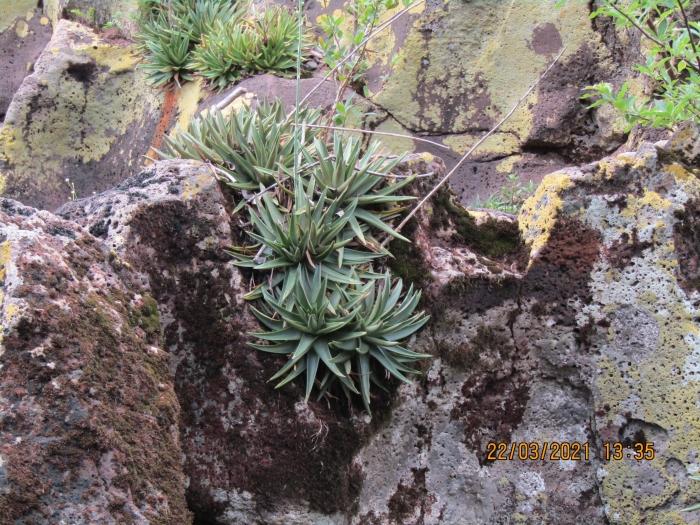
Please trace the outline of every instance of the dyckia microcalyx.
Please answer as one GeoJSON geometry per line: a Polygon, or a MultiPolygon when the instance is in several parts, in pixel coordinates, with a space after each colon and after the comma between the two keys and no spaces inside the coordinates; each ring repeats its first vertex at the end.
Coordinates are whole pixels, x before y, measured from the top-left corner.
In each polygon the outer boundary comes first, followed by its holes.
{"type": "MultiPolygon", "coordinates": [[[[255,107],[244,107],[236,114],[225,116],[216,106],[193,120],[186,130],[177,128],[174,136],[164,136],[166,152],[158,152],[162,158],[184,158],[205,160],[214,163],[230,175],[229,185],[239,190],[258,191],[261,185],[267,186],[276,181],[279,169],[293,167],[294,141],[302,142],[302,129],[297,130],[288,120],[282,102],[278,99],[272,103],[266,99],[255,107]]],[[[303,110],[300,115],[310,123],[318,122],[320,110],[303,110]]],[[[319,129],[309,128],[304,134],[303,147],[309,147],[318,133],[319,129]]]]}
{"type": "Polygon", "coordinates": [[[296,269],[297,277],[293,291],[275,287],[272,292],[263,287],[262,292],[264,300],[262,309],[252,309],[257,318],[271,331],[252,334],[270,344],[250,344],[256,348],[267,352],[289,354],[289,360],[271,380],[287,375],[276,387],[282,386],[306,371],[306,400],[309,398],[320,364],[326,365],[326,374],[319,383],[322,396],[334,381],[339,381],[343,387],[354,393],[361,393],[366,407],[370,412],[370,381],[381,386],[381,382],[372,369],[371,361],[375,360],[393,375],[402,381],[408,381],[403,373],[416,373],[407,364],[430,356],[405,349],[399,343],[422,327],[429,318],[422,313],[413,313],[421,294],[410,289],[401,302],[402,283],[400,279],[392,288],[389,274],[360,286],[332,285],[323,277],[320,267],[311,274],[301,266],[296,269]]]}

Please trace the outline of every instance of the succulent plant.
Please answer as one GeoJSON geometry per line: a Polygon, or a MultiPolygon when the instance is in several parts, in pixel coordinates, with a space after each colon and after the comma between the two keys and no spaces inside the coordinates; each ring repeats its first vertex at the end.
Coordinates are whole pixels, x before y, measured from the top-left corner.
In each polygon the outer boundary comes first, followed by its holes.
{"type": "Polygon", "coordinates": [[[339,381],[347,395],[361,392],[366,409],[370,412],[370,381],[383,386],[372,365],[373,360],[402,381],[408,381],[403,373],[419,373],[405,365],[430,356],[410,351],[400,346],[400,342],[422,327],[428,319],[423,313],[413,313],[421,294],[410,289],[401,302],[402,281],[398,281],[392,288],[389,275],[356,287],[347,287],[331,284],[323,277],[321,269],[316,267],[311,277],[306,268],[299,266],[293,272],[293,285],[286,281],[282,288],[275,288],[272,293],[264,286],[262,292],[264,300],[260,309],[252,308],[254,315],[271,331],[252,334],[268,344],[250,343],[253,347],[263,351],[280,354],[289,354],[289,360],[271,380],[287,375],[277,386],[279,388],[306,371],[306,399],[308,400],[321,362],[327,370],[319,384],[321,398],[335,381],[339,381]]]}
{"type": "Polygon", "coordinates": [[[320,264],[324,276],[338,283],[359,284],[357,280],[350,277],[347,270],[370,263],[374,259],[387,254],[384,250],[377,249],[375,253],[347,248],[351,243],[367,245],[368,237],[379,247],[379,243],[369,234],[370,227],[376,227],[397,238],[407,240],[374,214],[358,207],[358,197],[349,200],[346,195],[351,186],[331,200],[327,199],[329,188],[324,188],[318,195],[315,189],[315,178],[304,188],[296,188],[294,204],[286,214],[266,191],[257,198],[256,210],[250,209],[250,221],[255,231],[247,233],[264,246],[257,255],[252,255],[249,248],[233,251],[237,259],[236,265],[257,270],[267,270],[305,264],[315,267],[320,264]]]}
{"type": "Polygon", "coordinates": [[[151,26],[148,30],[152,33],[144,42],[142,47],[148,51],[141,66],[147,73],[147,80],[154,86],[158,87],[166,84],[173,80],[191,80],[192,78],[188,70],[190,40],[189,35],[181,31],[168,30],[159,26],[151,26]]]}
{"type": "Polygon", "coordinates": [[[180,14],[179,16],[193,43],[200,43],[204,35],[215,33],[217,24],[228,28],[232,28],[241,23],[246,13],[248,5],[245,1],[232,2],[231,0],[198,0],[194,1],[181,2],[180,14]]]}
{"type": "MultiPolygon", "coordinates": [[[[144,57],[142,67],[150,72],[148,77],[155,86],[161,86],[172,80],[190,80],[193,73],[204,77],[214,88],[221,90],[249,74],[264,71],[288,76],[295,69],[299,53],[299,22],[294,13],[283,7],[274,5],[269,7],[258,16],[252,15],[248,21],[250,3],[246,0],[235,2],[228,0],[142,0],[143,15],[137,49],[144,57]]],[[[308,30],[303,27],[302,34],[301,52],[306,57],[311,43],[308,30]]]]}
{"type": "MultiPolygon", "coordinates": [[[[177,128],[174,136],[164,138],[166,152],[157,152],[163,158],[184,158],[205,160],[218,165],[229,173],[233,181],[231,185],[236,189],[255,191],[276,181],[279,168],[292,168],[294,161],[294,140],[300,140],[304,133],[304,147],[311,146],[319,130],[314,128],[308,128],[305,133],[296,129],[288,120],[282,103],[279,99],[272,103],[266,99],[255,108],[246,106],[236,113],[226,116],[216,107],[197,118],[193,119],[186,130],[177,128]]],[[[311,124],[318,122],[320,110],[302,110],[300,114],[302,119],[311,124]]]]}
{"type": "MultiPolygon", "coordinates": [[[[264,72],[271,72],[284,75],[287,71],[296,74],[295,69],[299,53],[299,22],[295,13],[283,7],[273,5],[267,8],[260,18],[255,21],[254,29],[259,37],[258,55],[253,58],[252,62],[256,70],[264,72]]],[[[311,44],[308,31],[303,31],[301,46],[302,60],[307,54],[311,44]]]]}
{"type": "Polygon", "coordinates": [[[192,59],[189,66],[193,71],[208,81],[210,86],[221,91],[229,85],[254,72],[253,62],[258,54],[260,43],[258,34],[239,24],[225,24],[217,20],[213,25],[213,31],[202,36],[201,42],[192,53],[192,59]]]}

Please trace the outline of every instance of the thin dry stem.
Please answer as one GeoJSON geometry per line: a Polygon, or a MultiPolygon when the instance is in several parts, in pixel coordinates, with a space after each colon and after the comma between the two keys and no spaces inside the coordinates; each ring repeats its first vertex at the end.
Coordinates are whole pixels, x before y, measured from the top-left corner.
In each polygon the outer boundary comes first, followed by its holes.
{"type": "MultiPolygon", "coordinates": [[[[469,157],[486,139],[500,128],[512,115],[515,111],[559,60],[569,45],[566,45],[559,54],[545,71],[538,79],[518,101],[504,118],[499,122],[474,145],[460,160],[452,169],[416,206],[394,230],[398,233],[402,228],[418,211],[438,190],[441,186],[445,184],[449,179],[462,165],[469,157]]],[[[386,245],[392,237],[387,237],[381,244],[383,249],[386,245]]]]}
{"type": "Polygon", "coordinates": [[[219,110],[223,110],[227,107],[239,96],[247,93],[246,89],[240,87],[235,89],[219,103],[215,105],[219,110]]]}
{"type": "Polygon", "coordinates": [[[418,0],[413,3],[377,27],[376,30],[366,37],[363,41],[332,69],[328,73],[299,103],[300,106],[309,99],[312,94],[318,89],[346,62],[355,54],[355,52],[368,42],[379,34],[384,28],[388,27],[391,23],[417,6],[425,2],[427,0],[418,0]]]}
{"type": "Polygon", "coordinates": [[[321,128],[325,129],[343,131],[367,134],[371,134],[404,138],[427,143],[445,149],[451,149],[447,146],[430,140],[412,136],[394,133],[374,131],[360,129],[340,127],[324,125],[316,125],[306,124],[307,127],[314,128],[321,128]]]}

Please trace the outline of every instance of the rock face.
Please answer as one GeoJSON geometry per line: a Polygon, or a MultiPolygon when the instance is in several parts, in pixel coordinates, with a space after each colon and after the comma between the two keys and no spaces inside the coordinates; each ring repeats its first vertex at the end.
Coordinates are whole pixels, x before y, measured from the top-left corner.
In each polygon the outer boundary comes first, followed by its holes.
{"type": "Polygon", "coordinates": [[[60,19],[67,16],[77,21],[88,22],[98,29],[109,23],[116,24],[122,33],[130,37],[139,27],[135,19],[139,12],[139,0],[43,0],[44,10],[56,26],[60,19]],[[91,13],[91,20],[85,20],[91,13]],[[83,17],[78,13],[82,13],[83,17]]]}
{"type": "MultiPolygon", "coordinates": [[[[242,241],[232,205],[209,169],[195,162],[159,162],[109,192],[63,205],[56,216],[3,201],[3,354],[0,358],[1,433],[0,495],[6,523],[54,523],[58,518],[118,523],[190,523],[189,510],[199,523],[330,524],[623,524],[696,522],[700,513],[680,513],[680,509],[700,499],[700,486],[687,477],[700,470],[697,386],[700,287],[697,270],[700,184],[686,160],[696,141],[691,128],[667,143],[644,143],[638,151],[549,175],[518,218],[467,213],[447,191],[437,194],[427,212],[406,228],[414,245],[393,245],[396,274],[423,286],[433,321],[410,345],[433,356],[418,379],[372,399],[377,411],[371,421],[356,407],[336,401],[304,404],[298,383],[276,391],[267,381],[284,360],[246,347],[246,333],[257,328],[242,299],[249,279],[231,267],[224,248],[242,241]],[[631,447],[653,443],[654,459],[603,459],[605,448],[619,442],[631,447]],[[545,459],[521,460],[515,443],[549,443],[545,459]],[[553,443],[581,444],[576,459],[550,459],[553,443]],[[505,459],[492,459],[489,443],[506,443],[505,459]]],[[[440,164],[426,156],[405,162],[402,170],[440,171],[440,164]]]]}
{"type": "MultiPolygon", "coordinates": [[[[374,418],[342,399],[304,403],[297,381],[277,390],[268,381],[286,359],[249,348],[247,334],[259,328],[243,300],[252,276],[232,267],[226,249],[245,240],[232,198],[209,167],[196,162],[168,161],[144,167],[144,156],[172,126],[225,99],[232,91],[212,95],[195,82],[165,91],[150,90],[137,70],[126,15],[136,9],[137,0],[45,0],[43,17],[35,1],[11,0],[0,6],[0,59],[0,108],[9,104],[0,134],[0,192],[23,202],[0,198],[0,524],[52,524],[533,525],[675,524],[700,522],[700,512],[679,512],[700,499],[700,484],[688,476],[700,473],[700,127],[686,123],[666,142],[645,142],[647,130],[634,130],[626,152],[575,168],[615,150],[626,139],[610,113],[587,110],[579,100],[581,86],[601,80],[623,82],[636,52],[633,39],[587,17],[596,3],[570,2],[560,11],[543,2],[451,2],[421,6],[372,44],[377,62],[368,75],[369,103],[377,104],[365,127],[431,137],[449,147],[448,166],[511,107],[567,44],[563,57],[506,127],[492,137],[454,179],[453,190],[441,190],[404,231],[414,243],[392,242],[389,268],[406,281],[422,288],[432,322],[409,343],[411,349],[432,355],[410,386],[389,382],[390,393],[373,392],[374,418]],[[491,192],[514,170],[522,180],[545,178],[518,216],[467,211],[459,204],[491,192]],[[97,26],[121,14],[124,32],[110,36],[61,17],[93,6],[97,26]],[[606,458],[620,442],[622,458],[606,458]],[[646,448],[645,459],[635,459],[636,447],[646,448]],[[389,66],[391,50],[404,58],[389,66]],[[71,202],[70,178],[80,199],[71,202]]],[[[236,86],[247,90],[230,108],[273,94],[292,104],[293,81],[261,74],[236,86]]],[[[444,163],[427,152],[401,164],[401,172],[445,174],[444,163]]],[[[427,149],[407,138],[381,139],[390,149],[427,149]]],[[[338,8],[337,2],[309,3],[310,19],[338,8]]],[[[317,92],[316,105],[331,105],[335,89],[330,83],[317,92]]],[[[424,181],[409,190],[419,197],[436,181],[424,181]]],[[[318,82],[313,77],[302,82],[303,94],[318,82]]]]}
{"type": "Polygon", "coordinates": [[[2,338],[0,350],[0,523],[75,524],[157,523],[179,525],[191,519],[185,503],[178,429],[179,405],[172,387],[169,354],[163,349],[156,301],[128,284],[135,272],[102,250],[99,241],[76,224],[3,198],[0,202],[0,266],[2,313],[2,338]]]}
{"type": "MultiPolygon", "coordinates": [[[[370,125],[384,131],[428,135],[451,148],[448,152],[420,143],[408,144],[412,151],[426,151],[442,156],[450,168],[489,129],[505,115],[562,51],[560,60],[504,126],[475,152],[470,161],[464,164],[452,183],[463,203],[474,203],[477,193],[482,200],[505,184],[508,173],[518,173],[522,182],[535,181],[563,166],[596,160],[612,152],[625,141],[624,130],[608,107],[591,111],[580,97],[585,86],[606,80],[618,87],[626,80],[638,76],[630,68],[639,58],[638,38],[630,32],[621,32],[602,19],[591,20],[590,15],[598,3],[571,1],[556,9],[551,2],[513,1],[508,3],[477,0],[466,2],[425,2],[394,23],[369,45],[373,52],[373,65],[368,74],[369,97],[379,108],[370,125]],[[399,59],[392,62],[390,56],[393,51],[399,59]]],[[[317,22],[322,14],[335,14],[345,2],[338,0],[309,4],[309,17],[317,22]]],[[[643,83],[635,79],[632,88],[636,93],[644,91],[643,83]]]]}
{"type": "Polygon", "coordinates": [[[6,112],[15,93],[20,86],[24,78],[32,72],[35,62],[51,38],[52,30],[49,18],[43,15],[41,11],[36,8],[36,2],[29,2],[29,7],[18,14],[15,19],[9,20],[15,12],[5,8],[5,13],[0,15],[0,123],[4,119],[6,112]]]}
{"type": "Polygon", "coordinates": [[[172,357],[176,391],[181,403],[181,435],[190,506],[200,520],[213,523],[315,523],[341,522],[352,511],[362,484],[361,468],[354,458],[388,413],[389,397],[377,396],[378,415],[372,422],[346,407],[316,403],[305,406],[300,385],[276,391],[268,380],[280,366],[279,359],[246,346],[247,334],[258,327],[245,308],[242,296],[247,290],[247,280],[229,264],[230,258],[223,249],[241,240],[237,228],[232,232],[226,209],[228,204],[210,170],[195,163],[160,162],[110,192],[63,206],[57,213],[80,223],[142,275],[150,293],[159,303],[166,349],[172,357]]]}
{"type": "Polygon", "coordinates": [[[8,109],[0,135],[0,182],[5,196],[19,199],[26,204],[52,210],[69,199],[71,190],[64,180],[69,177],[80,197],[110,188],[127,178],[143,163],[162,113],[163,93],[154,91],[146,86],[142,72],[135,70],[137,60],[133,53],[133,45],[124,41],[103,39],[85,26],[61,19],[51,41],[36,63],[33,73],[24,80],[8,109]]]}
{"type": "MultiPolygon", "coordinates": [[[[394,23],[371,43],[373,65],[366,77],[371,110],[362,123],[367,128],[412,136],[429,135],[446,149],[405,138],[383,137],[384,144],[393,150],[426,151],[444,158],[450,168],[483,134],[504,115],[566,46],[561,59],[504,127],[481,146],[456,175],[452,185],[464,204],[483,199],[506,184],[509,173],[517,173],[521,182],[539,182],[543,176],[563,166],[592,161],[614,151],[626,141],[624,129],[608,107],[589,110],[580,97],[582,87],[605,80],[618,87],[631,77],[635,94],[650,90],[629,67],[638,60],[638,37],[615,29],[608,21],[588,18],[596,3],[572,1],[557,9],[546,2],[513,2],[505,5],[483,0],[474,2],[425,3],[394,23]],[[401,59],[392,61],[392,51],[401,59]]],[[[0,115],[4,96],[8,105],[12,93],[48,36],[48,26],[36,25],[49,18],[57,33],[18,93],[6,120],[5,138],[0,138],[1,173],[7,178],[7,196],[41,208],[54,209],[68,198],[71,191],[64,181],[68,176],[81,197],[105,190],[128,178],[161,143],[161,136],[218,98],[201,89],[201,82],[154,92],[144,85],[142,73],[131,71],[137,60],[128,53],[133,43],[120,38],[133,36],[137,27],[132,16],[138,12],[138,0],[44,0],[44,16],[26,20],[28,11],[37,5],[27,0],[12,0],[0,13],[0,39],[12,55],[12,63],[2,62],[9,74],[0,81],[0,115]],[[97,32],[110,20],[120,23],[120,31],[110,29],[99,37],[89,28],[77,28],[91,8],[94,20],[90,22],[97,32]],[[89,58],[93,65],[78,75],[68,73],[84,67],[89,58]],[[2,31],[20,14],[15,30],[2,31]],[[38,153],[30,160],[24,152],[27,148],[38,153]],[[37,166],[50,182],[39,181],[37,166]],[[75,33],[67,47],[65,31],[75,33]],[[46,109],[56,107],[56,118],[46,109]],[[13,49],[15,39],[22,47],[13,49]]],[[[286,80],[263,76],[244,81],[250,96],[274,93],[285,97],[294,91],[286,80]]],[[[304,10],[311,21],[342,8],[343,0],[310,3],[304,10]]],[[[321,105],[333,100],[334,84],[330,83],[311,103],[321,105]]],[[[318,69],[306,84],[318,82],[326,73],[318,69]]]]}
{"type": "MultiPolygon", "coordinates": [[[[461,246],[435,247],[435,234],[422,238],[427,267],[436,268],[434,323],[417,338],[413,348],[436,356],[423,382],[401,387],[391,421],[358,456],[363,466],[364,483],[354,523],[494,524],[499,523],[695,523],[700,513],[679,513],[680,509],[700,499],[700,486],[687,477],[699,470],[700,409],[697,403],[698,332],[697,211],[700,183],[687,166],[678,162],[673,139],[666,150],[645,142],[639,150],[581,168],[564,170],[546,177],[536,195],[527,202],[517,221],[530,255],[526,271],[519,277],[492,265],[492,276],[476,275],[461,246]],[[510,461],[511,444],[530,443],[550,443],[579,443],[589,448],[587,459],[582,451],[579,460],[518,460],[519,447],[510,461]],[[628,447],[620,460],[602,461],[605,448],[619,442],[628,447]],[[654,459],[638,460],[628,456],[636,446],[653,443],[654,459]],[[504,459],[490,459],[488,443],[507,443],[504,459]]],[[[464,223],[453,216],[443,234],[454,242],[464,223]]]]}

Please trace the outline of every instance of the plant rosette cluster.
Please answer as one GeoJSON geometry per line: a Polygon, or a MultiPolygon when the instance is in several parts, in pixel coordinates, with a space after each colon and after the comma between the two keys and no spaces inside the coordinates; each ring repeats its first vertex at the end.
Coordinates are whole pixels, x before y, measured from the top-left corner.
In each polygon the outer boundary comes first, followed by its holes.
{"type": "Polygon", "coordinates": [[[151,0],[146,2],[140,26],[138,52],[144,57],[140,67],[148,72],[148,80],[155,86],[162,86],[174,80],[178,83],[191,80],[197,75],[205,79],[213,87],[221,90],[244,77],[260,72],[268,72],[286,76],[294,75],[300,49],[303,57],[308,56],[311,40],[306,29],[302,29],[302,41],[299,47],[299,22],[295,14],[286,8],[274,5],[259,13],[247,0],[234,3],[229,0],[151,0]]]}
{"type": "MultiPolygon", "coordinates": [[[[389,273],[376,273],[374,267],[379,259],[392,255],[381,246],[381,235],[408,241],[393,229],[390,222],[406,209],[401,205],[414,198],[397,193],[415,178],[396,179],[389,173],[403,159],[378,152],[376,143],[363,152],[360,140],[347,139],[336,132],[327,143],[319,129],[292,123],[279,99],[272,103],[266,101],[225,117],[217,108],[193,120],[186,130],[180,129],[165,139],[166,152],[159,152],[160,156],[199,159],[214,165],[227,184],[244,195],[234,213],[247,208],[250,244],[231,248],[235,265],[250,270],[258,284],[245,297],[257,304],[252,311],[269,331],[252,334],[263,342],[251,345],[259,350],[290,356],[287,362],[272,379],[282,378],[278,388],[304,373],[306,380],[306,401],[316,383],[321,399],[335,383],[349,396],[360,393],[370,415],[370,383],[383,387],[378,367],[402,381],[408,381],[405,374],[418,373],[409,364],[429,356],[408,350],[403,343],[427,322],[428,316],[414,311],[422,295],[411,288],[402,296],[403,284],[400,278],[393,283],[389,273]]],[[[296,118],[307,125],[319,121],[319,112],[305,109],[296,118]]]]}
{"type": "MultiPolygon", "coordinates": [[[[156,152],[163,158],[180,158],[200,160],[213,164],[224,174],[226,182],[235,190],[256,191],[262,186],[266,187],[280,180],[280,170],[290,170],[294,164],[294,144],[298,143],[305,150],[312,146],[314,140],[322,129],[318,128],[295,129],[294,123],[288,119],[281,102],[278,98],[272,104],[266,99],[255,108],[247,107],[229,116],[224,116],[220,109],[213,107],[191,122],[185,130],[177,126],[173,134],[164,138],[165,152],[156,152]]],[[[301,119],[309,124],[318,124],[320,111],[304,109],[299,114],[301,119]]]]}

